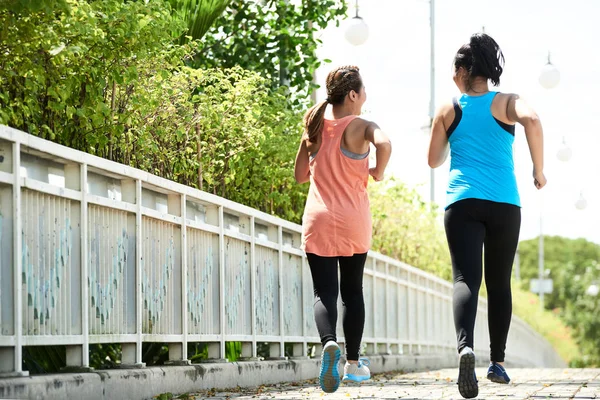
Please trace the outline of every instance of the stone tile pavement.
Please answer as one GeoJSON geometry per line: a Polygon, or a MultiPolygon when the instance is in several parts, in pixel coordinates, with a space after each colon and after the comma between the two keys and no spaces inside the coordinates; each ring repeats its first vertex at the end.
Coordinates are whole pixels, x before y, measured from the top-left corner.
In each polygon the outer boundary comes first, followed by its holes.
{"type": "MultiPolygon", "coordinates": [[[[375,375],[372,380],[359,385],[341,385],[337,392],[330,394],[323,393],[314,380],[231,390],[206,391],[194,394],[191,398],[212,400],[279,399],[320,399],[327,400],[356,398],[357,399],[461,399],[456,383],[457,369],[443,369],[427,372],[405,374],[399,373],[388,373],[375,375]]],[[[494,384],[485,379],[486,368],[477,368],[476,372],[479,380],[479,399],[501,399],[505,400],[522,399],[600,399],[600,369],[507,369],[512,380],[510,385],[494,384]]]]}

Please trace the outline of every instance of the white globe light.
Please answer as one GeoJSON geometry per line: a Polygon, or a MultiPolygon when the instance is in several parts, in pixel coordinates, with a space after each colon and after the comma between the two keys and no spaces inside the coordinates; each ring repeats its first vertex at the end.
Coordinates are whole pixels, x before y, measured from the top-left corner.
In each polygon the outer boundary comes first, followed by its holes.
{"type": "Polygon", "coordinates": [[[564,162],[568,162],[571,158],[572,154],[572,150],[571,149],[564,141],[562,147],[558,150],[557,154],[557,158],[561,161],[564,162]]]}
{"type": "Polygon", "coordinates": [[[348,42],[355,46],[363,45],[367,40],[369,36],[369,30],[368,26],[361,17],[356,16],[351,19],[347,24],[345,33],[345,37],[348,42]]]}
{"type": "Polygon", "coordinates": [[[600,293],[600,289],[597,284],[592,284],[587,288],[586,293],[587,295],[595,297],[596,296],[600,293]]]}
{"type": "Polygon", "coordinates": [[[575,203],[575,207],[579,210],[584,210],[587,206],[587,201],[583,196],[581,193],[579,198],[575,203]]]}
{"type": "Polygon", "coordinates": [[[551,89],[557,86],[560,80],[560,73],[556,67],[553,64],[549,63],[543,67],[539,77],[539,82],[541,86],[547,89],[551,89]]]}

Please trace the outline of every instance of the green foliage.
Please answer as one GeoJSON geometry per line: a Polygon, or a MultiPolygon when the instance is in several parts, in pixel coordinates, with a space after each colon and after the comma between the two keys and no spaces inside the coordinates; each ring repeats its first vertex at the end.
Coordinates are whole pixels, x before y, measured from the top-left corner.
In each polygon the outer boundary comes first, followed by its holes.
{"type": "MultiPolygon", "coordinates": [[[[600,283],[600,246],[584,239],[571,239],[553,236],[544,238],[544,268],[550,270],[550,276],[553,280],[554,291],[545,298],[545,307],[551,309],[565,321],[571,328],[580,348],[581,358],[573,358],[572,364],[578,366],[600,365],[600,324],[597,319],[600,311],[600,297],[589,296],[586,292],[590,285],[600,283]]],[[[538,239],[520,242],[519,251],[521,262],[521,274],[525,287],[529,288],[529,280],[538,276],[538,239]]]]}
{"type": "Polygon", "coordinates": [[[258,72],[269,80],[271,87],[286,86],[290,87],[297,104],[306,104],[306,98],[316,86],[312,81],[314,71],[318,68],[321,62],[315,55],[315,51],[321,41],[314,36],[318,29],[326,27],[332,21],[338,22],[346,14],[347,6],[345,0],[305,0],[300,3],[283,0],[269,0],[261,1],[233,0],[224,14],[204,38],[196,64],[205,67],[225,67],[240,66],[246,69],[258,72]]]}
{"type": "Polygon", "coordinates": [[[180,13],[180,18],[186,22],[187,30],[184,37],[181,38],[182,43],[188,40],[196,40],[201,39],[215,21],[223,12],[231,0],[170,0],[173,9],[180,13]]]}
{"type": "MultiPolygon", "coordinates": [[[[600,246],[584,239],[570,239],[557,236],[545,237],[544,238],[544,268],[550,270],[550,276],[554,281],[554,292],[545,296],[546,307],[550,309],[565,307],[567,301],[573,297],[572,288],[573,276],[577,274],[581,275],[595,262],[600,261],[600,246]]],[[[538,253],[539,239],[532,239],[519,243],[519,250],[521,265],[521,277],[528,286],[531,279],[538,279],[538,253]]]]}
{"type": "Polygon", "coordinates": [[[196,70],[185,66],[185,60],[190,54],[188,45],[174,44],[170,31],[184,29],[182,24],[172,17],[169,5],[164,2],[125,2],[114,0],[87,2],[80,0],[70,0],[71,13],[16,15],[7,11],[0,13],[4,28],[0,42],[2,53],[12,55],[1,59],[0,82],[0,122],[43,138],[138,168],[181,183],[199,188],[299,223],[307,189],[296,184],[292,175],[294,155],[301,129],[301,116],[291,110],[282,90],[270,90],[268,82],[257,74],[240,68],[196,70]]]}
{"type": "Polygon", "coordinates": [[[21,14],[25,14],[33,12],[40,12],[51,13],[57,11],[69,11],[69,7],[66,0],[0,0],[0,10],[7,10],[14,13],[21,14]]]}
{"type": "Polygon", "coordinates": [[[584,366],[589,366],[600,367],[600,320],[598,316],[600,313],[600,296],[587,293],[588,288],[593,284],[600,285],[600,264],[594,260],[581,274],[573,270],[573,264],[569,264],[566,269],[566,273],[571,272],[570,276],[572,279],[568,286],[570,294],[563,313],[565,321],[572,327],[575,335],[579,342],[582,354],[581,359],[575,360],[574,365],[579,367],[584,366]]]}
{"type": "Polygon", "coordinates": [[[225,345],[225,357],[226,357],[228,361],[233,362],[237,361],[241,356],[242,348],[242,343],[240,342],[226,342],[225,345]]]}
{"type": "Polygon", "coordinates": [[[25,346],[23,349],[23,369],[33,375],[47,373],[58,373],[66,364],[66,346],[25,346]]]}
{"type": "Polygon", "coordinates": [[[90,344],[89,350],[90,358],[90,367],[97,369],[106,369],[113,368],[120,362],[122,357],[121,344],[109,343],[104,343],[100,344],[90,344]]]}
{"type": "Polygon", "coordinates": [[[114,160],[130,161],[137,146],[135,130],[147,124],[147,119],[164,115],[156,115],[157,105],[151,102],[150,95],[160,88],[160,81],[172,74],[185,53],[185,48],[173,45],[169,31],[184,29],[181,23],[171,17],[169,8],[159,1],[148,2],[126,2],[115,0],[92,1],[70,0],[70,14],[63,12],[20,15],[6,11],[0,12],[3,28],[0,34],[0,48],[5,57],[0,58],[0,122],[41,137],[114,160]]]}
{"type": "Polygon", "coordinates": [[[449,254],[443,229],[438,218],[438,211],[422,200],[415,190],[392,178],[391,178],[383,182],[370,185],[370,197],[373,220],[373,230],[372,249],[439,276],[447,280],[451,280],[452,274],[449,254]]]}
{"type": "Polygon", "coordinates": [[[565,362],[570,363],[580,358],[580,350],[574,338],[574,332],[561,319],[557,312],[541,309],[538,296],[528,291],[528,287],[513,281],[512,295],[513,301],[513,313],[521,318],[536,331],[545,337],[565,362]]]}
{"type": "Polygon", "coordinates": [[[188,343],[188,350],[187,348],[188,359],[193,363],[203,362],[201,361],[208,359],[208,345],[205,343],[198,343],[194,342],[192,343],[188,343]]]}

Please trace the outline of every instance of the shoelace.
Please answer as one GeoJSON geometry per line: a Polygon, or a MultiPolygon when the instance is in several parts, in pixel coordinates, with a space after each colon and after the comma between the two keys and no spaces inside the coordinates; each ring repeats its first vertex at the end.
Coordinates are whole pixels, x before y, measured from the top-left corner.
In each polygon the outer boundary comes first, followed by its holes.
{"type": "Polygon", "coordinates": [[[370,361],[366,358],[362,357],[364,358],[359,358],[358,362],[358,366],[359,368],[363,366],[368,366],[370,365],[370,361]]]}

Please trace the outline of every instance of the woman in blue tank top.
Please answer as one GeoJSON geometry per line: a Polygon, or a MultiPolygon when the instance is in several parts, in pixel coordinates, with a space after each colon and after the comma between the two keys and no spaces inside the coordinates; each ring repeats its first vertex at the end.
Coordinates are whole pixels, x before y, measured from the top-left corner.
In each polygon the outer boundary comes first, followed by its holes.
{"type": "Polygon", "coordinates": [[[455,57],[453,79],[462,95],[439,109],[433,121],[429,151],[429,167],[436,168],[442,165],[450,150],[451,158],[450,173],[444,222],[452,262],[454,282],[453,308],[459,355],[459,371],[458,384],[461,395],[466,398],[476,397],[478,393],[473,346],[473,337],[479,288],[482,280],[482,254],[485,247],[485,279],[488,295],[488,318],[490,338],[490,363],[487,378],[496,383],[508,383],[510,380],[503,366],[506,342],[512,314],[512,306],[510,282],[512,266],[518,242],[521,221],[520,200],[514,171],[513,146],[516,122],[523,126],[533,162],[533,183],[540,190],[546,183],[543,168],[543,132],[538,116],[518,95],[489,91],[488,80],[497,87],[503,70],[504,57],[497,43],[487,34],[475,34],[458,51],[455,57]]]}

